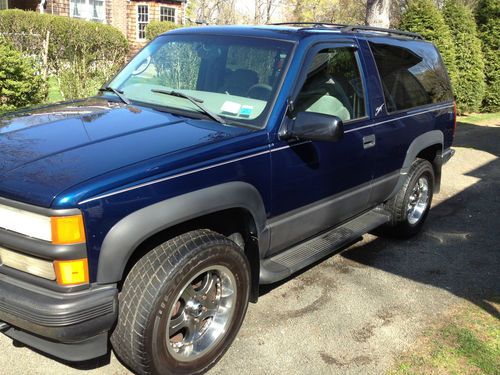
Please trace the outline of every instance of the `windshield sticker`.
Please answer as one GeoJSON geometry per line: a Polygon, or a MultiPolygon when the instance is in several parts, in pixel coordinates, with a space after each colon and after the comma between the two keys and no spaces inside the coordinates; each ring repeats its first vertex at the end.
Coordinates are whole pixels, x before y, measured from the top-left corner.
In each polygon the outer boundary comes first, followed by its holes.
{"type": "Polygon", "coordinates": [[[222,112],[234,115],[238,115],[238,114],[240,111],[241,105],[238,103],[233,102],[229,101],[225,101],[222,106],[221,109],[222,112]]]}
{"type": "Polygon", "coordinates": [[[252,115],[253,109],[254,108],[253,106],[243,105],[240,110],[239,113],[240,116],[249,117],[252,115]]]}

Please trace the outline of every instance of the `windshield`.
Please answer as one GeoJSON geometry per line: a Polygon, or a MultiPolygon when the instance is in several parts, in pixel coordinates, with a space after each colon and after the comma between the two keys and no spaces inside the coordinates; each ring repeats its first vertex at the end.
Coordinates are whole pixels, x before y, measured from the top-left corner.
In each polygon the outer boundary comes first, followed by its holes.
{"type": "Polygon", "coordinates": [[[167,35],[159,37],[142,50],[115,78],[110,84],[112,88],[120,90],[129,100],[204,116],[203,111],[191,102],[179,96],[162,94],[158,91],[173,91],[183,93],[199,100],[207,110],[223,118],[227,122],[262,127],[279,85],[291,51],[292,43],[266,39],[196,34],[198,35],[167,35]]]}

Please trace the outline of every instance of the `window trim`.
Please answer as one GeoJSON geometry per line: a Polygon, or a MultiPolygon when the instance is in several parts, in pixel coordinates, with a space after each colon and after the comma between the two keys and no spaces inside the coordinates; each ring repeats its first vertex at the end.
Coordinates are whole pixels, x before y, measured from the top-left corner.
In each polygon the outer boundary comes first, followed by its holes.
{"type": "Polygon", "coordinates": [[[0,7],[0,10],[7,10],[9,9],[9,5],[8,0],[0,0],[0,4],[3,4],[4,6],[5,7],[0,7]]]}
{"type": "Polygon", "coordinates": [[[348,48],[352,48],[355,52],[355,56],[362,84],[365,104],[365,116],[343,121],[343,125],[351,125],[363,121],[369,120],[370,118],[369,111],[370,105],[367,94],[367,85],[363,63],[361,59],[361,53],[359,45],[354,41],[343,41],[329,42],[321,41],[311,45],[309,49],[305,54],[301,62],[300,79],[296,81],[296,85],[292,89],[290,97],[295,102],[307,78],[307,74],[308,68],[314,58],[320,51],[325,49],[348,48]]]}
{"type": "Polygon", "coordinates": [[[71,12],[71,3],[77,1],[75,0],[69,0],[69,17],[71,18],[78,19],[105,24],[107,24],[106,3],[107,0],[101,0],[103,3],[104,15],[103,19],[95,19],[90,16],[92,14],[90,0],[84,0],[84,4],[87,9],[87,16],[85,17],[75,17],[71,12]]]}
{"type": "Polygon", "coordinates": [[[137,4],[136,7],[136,37],[138,41],[146,41],[145,30],[144,28],[144,38],[140,38],[140,29],[139,25],[142,24],[146,24],[145,28],[150,22],[150,11],[149,4],[137,4]],[[139,19],[139,8],[144,6],[147,10],[147,22],[140,22],[139,19]]]}
{"type": "Polygon", "coordinates": [[[177,19],[177,12],[178,8],[173,6],[169,6],[163,5],[158,9],[160,10],[159,15],[159,20],[162,22],[173,22],[174,24],[178,24],[177,19]],[[174,14],[173,15],[174,21],[162,21],[162,10],[164,9],[169,9],[173,10],[174,14]]]}

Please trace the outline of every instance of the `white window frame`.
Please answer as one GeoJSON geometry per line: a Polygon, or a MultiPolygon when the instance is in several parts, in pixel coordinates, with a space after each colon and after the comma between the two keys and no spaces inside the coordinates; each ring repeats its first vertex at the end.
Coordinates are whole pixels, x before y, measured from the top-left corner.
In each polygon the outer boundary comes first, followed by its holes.
{"type": "Polygon", "coordinates": [[[0,0],[0,10],[5,10],[9,9],[8,4],[8,0],[0,0]]]}
{"type": "Polygon", "coordinates": [[[150,19],[150,8],[148,4],[138,4],[136,8],[137,21],[136,26],[137,30],[136,34],[137,40],[138,40],[142,41],[146,39],[145,30],[148,23],[149,25],[150,19]],[[141,14],[146,15],[147,19],[146,21],[141,21],[140,19],[140,15],[139,10],[141,7],[145,7],[147,12],[141,14]],[[144,36],[145,37],[141,38],[140,33],[141,33],[140,26],[142,24],[144,24],[144,36]]]}
{"type": "Polygon", "coordinates": [[[165,21],[161,19],[163,18],[162,17],[162,13],[163,9],[166,9],[173,10],[173,16],[174,20],[172,21],[164,20],[166,21],[175,23],[176,25],[177,23],[177,12],[178,8],[177,7],[169,6],[160,6],[160,11],[159,15],[160,17],[160,21],[165,21]]]}
{"type": "Polygon", "coordinates": [[[69,9],[70,17],[73,18],[82,19],[84,20],[102,23],[107,23],[106,14],[106,0],[99,0],[103,2],[103,18],[101,19],[95,19],[92,17],[93,9],[91,4],[91,0],[84,0],[84,4],[80,4],[85,6],[85,15],[82,17],[76,17],[73,15],[71,3],[76,1],[75,0],[71,0],[69,1],[70,7],[70,11],[69,9]]]}

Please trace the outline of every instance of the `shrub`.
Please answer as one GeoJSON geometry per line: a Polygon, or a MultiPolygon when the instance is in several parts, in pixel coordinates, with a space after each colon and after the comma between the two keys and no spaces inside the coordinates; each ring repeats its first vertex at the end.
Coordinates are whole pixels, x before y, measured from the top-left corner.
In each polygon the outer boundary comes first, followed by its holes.
{"type": "Polygon", "coordinates": [[[153,39],[157,36],[161,34],[180,27],[180,26],[172,22],[160,21],[151,21],[146,27],[145,31],[147,40],[151,40],[153,39]]]}
{"type": "Polygon", "coordinates": [[[437,8],[432,0],[414,0],[410,2],[406,11],[402,16],[400,26],[401,29],[419,33],[426,39],[434,43],[440,52],[449,74],[453,87],[457,82],[457,77],[455,61],[456,57],[455,48],[450,31],[444,20],[442,15],[437,8]]]}
{"type": "Polygon", "coordinates": [[[446,0],[443,10],[443,14],[446,22],[452,34],[455,47],[456,57],[457,79],[454,86],[454,90],[456,98],[458,113],[467,112],[475,112],[479,111],[485,93],[484,74],[484,62],[483,55],[475,21],[471,10],[461,3],[456,0],[446,0]]]}
{"type": "Polygon", "coordinates": [[[47,90],[42,78],[38,73],[34,67],[34,60],[24,57],[21,53],[8,44],[0,42],[0,113],[26,106],[40,103],[46,98],[47,90]]]}
{"type": "Polygon", "coordinates": [[[486,93],[483,102],[483,109],[490,112],[500,111],[500,20],[500,0],[482,0],[479,4],[477,11],[477,21],[479,25],[479,29],[483,47],[483,52],[485,60],[485,71],[486,93]]]}
{"type": "Polygon", "coordinates": [[[128,43],[123,34],[112,26],[65,17],[18,10],[7,10],[0,12],[0,32],[11,44],[24,53],[33,57],[46,67],[45,75],[52,74],[58,79],[63,96],[67,99],[78,98],[95,94],[97,88],[112,77],[115,73],[126,61],[128,53],[128,43]]]}

